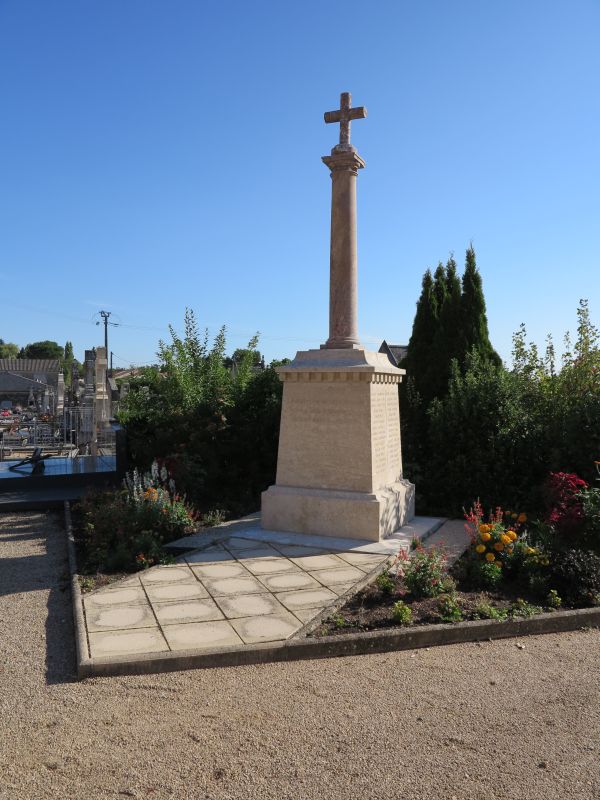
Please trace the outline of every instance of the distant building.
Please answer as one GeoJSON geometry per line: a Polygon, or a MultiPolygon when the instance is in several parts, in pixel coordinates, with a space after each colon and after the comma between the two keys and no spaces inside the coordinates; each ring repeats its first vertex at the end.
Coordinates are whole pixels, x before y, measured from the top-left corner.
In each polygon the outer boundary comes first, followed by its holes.
{"type": "Polygon", "coordinates": [[[393,366],[398,367],[405,358],[407,354],[408,346],[406,345],[399,345],[389,344],[384,340],[381,345],[378,352],[386,355],[393,366]]]}
{"type": "Polygon", "coordinates": [[[64,379],[59,360],[55,359],[36,359],[0,358],[0,402],[11,402],[13,407],[18,406],[24,409],[34,408],[38,411],[56,413],[62,410],[64,403],[64,379]]]}

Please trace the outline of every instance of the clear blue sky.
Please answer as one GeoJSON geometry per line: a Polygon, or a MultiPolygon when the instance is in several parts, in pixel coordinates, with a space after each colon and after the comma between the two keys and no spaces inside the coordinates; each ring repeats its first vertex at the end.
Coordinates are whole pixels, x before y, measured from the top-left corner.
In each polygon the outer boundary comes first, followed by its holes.
{"type": "Polygon", "coordinates": [[[338,107],[340,91],[351,91],[355,105],[367,105],[369,118],[353,123],[353,141],[368,166],[359,174],[359,317],[361,337],[368,345],[408,341],[423,272],[453,252],[462,268],[466,246],[473,240],[484,282],[492,341],[504,359],[509,357],[512,332],[524,321],[534,340],[575,328],[578,299],[588,297],[594,322],[600,323],[600,6],[599,0],[380,1],[376,2],[176,0],[0,0],[0,218],[0,337],[21,344],[40,339],[72,340],[77,354],[103,340],[91,317],[102,307],[124,324],[109,333],[116,365],[151,362],[169,322],[180,328],[186,305],[213,331],[225,322],[231,351],[258,329],[267,360],[321,344],[327,337],[330,178],[320,159],[337,141],[337,126],[324,125],[323,112],[338,107]]]}

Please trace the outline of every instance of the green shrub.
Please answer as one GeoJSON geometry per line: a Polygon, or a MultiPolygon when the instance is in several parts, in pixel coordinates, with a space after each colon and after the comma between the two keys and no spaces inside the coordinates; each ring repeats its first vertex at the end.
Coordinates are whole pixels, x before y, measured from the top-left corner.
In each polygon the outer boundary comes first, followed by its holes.
{"type": "Polygon", "coordinates": [[[409,560],[405,562],[403,569],[404,584],[414,597],[437,597],[442,591],[442,583],[445,578],[446,558],[444,551],[436,547],[425,548],[421,546],[414,550],[409,560]]]}
{"type": "Polygon", "coordinates": [[[551,589],[548,594],[546,599],[547,605],[551,608],[555,609],[559,609],[562,605],[562,599],[558,593],[555,589],[551,589]]]}
{"type": "Polygon", "coordinates": [[[481,590],[492,591],[498,588],[503,580],[503,576],[502,567],[498,564],[474,559],[470,559],[466,562],[463,580],[470,589],[477,590],[481,590]]]}
{"type": "Polygon", "coordinates": [[[443,622],[447,622],[451,623],[461,621],[463,618],[463,613],[455,595],[451,594],[447,594],[438,598],[438,611],[440,618],[443,622]]]}
{"type": "Polygon", "coordinates": [[[186,502],[175,493],[175,487],[164,468],[160,469],[155,461],[151,473],[140,475],[136,470],[126,476],[123,489],[90,495],[82,500],[78,510],[80,516],[82,533],[80,540],[83,551],[84,571],[135,571],[160,563],[169,563],[174,559],[163,551],[163,544],[177,539],[193,530],[195,525],[194,514],[186,502]]]}
{"type": "Polygon", "coordinates": [[[166,463],[179,488],[203,515],[218,508],[232,517],[256,510],[260,504],[260,495],[275,479],[282,391],[282,385],[274,368],[254,369],[256,337],[245,350],[238,351],[234,369],[225,355],[225,329],[220,330],[212,345],[200,333],[193,313],[188,310],[185,316],[185,333],[181,338],[171,329],[171,343],[159,343],[159,367],[145,370],[140,377],[131,380],[130,390],[121,405],[119,419],[127,430],[130,462],[143,470],[147,470],[153,459],[158,458],[166,463]]]}
{"type": "Polygon", "coordinates": [[[580,606],[592,605],[600,592],[600,556],[592,551],[574,549],[554,554],[550,567],[550,582],[562,599],[571,605],[580,606]]]}
{"type": "Polygon", "coordinates": [[[476,608],[474,614],[475,618],[498,620],[505,620],[508,616],[508,609],[497,608],[486,602],[481,602],[476,608]]]}
{"type": "Polygon", "coordinates": [[[386,571],[378,576],[375,582],[376,586],[383,594],[390,595],[394,592],[395,586],[395,582],[386,571]]]}
{"type": "MultiPolygon", "coordinates": [[[[486,508],[497,502],[538,510],[543,506],[543,487],[549,472],[558,470],[577,473],[589,482],[593,477],[593,462],[600,452],[600,353],[598,332],[591,322],[586,301],[581,301],[578,311],[579,324],[577,338],[573,346],[568,343],[561,365],[557,365],[552,340],[548,341],[545,355],[541,355],[535,345],[528,345],[524,326],[514,336],[512,367],[508,369],[472,352],[464,364],[454,363],[447,389],[426,407],[419,410],[421,424],[416,437],[408,435],[403,443],[404,458],[411,467],[407,474],[419,476],[420,505],[431,511],[460,513],[473,496],[479,496],[486,508]]],[[[412,414],[408,380],[403,394],[407,412],[404,421],[405,428],[412,414]]]]}
{"type": "Polygon", "coordinates": [[[404,601],[400,600],[395,602],[392,611],[392,617],[393,621],[400,625],[407,626],[411,624],[413,619],[413,615],[411,609],[404,601]]]}
{"type": "Polygon", "coordinates": [[[543,609],[541,607],[533,605],[521,598],[517,598],[511,605],[509,614],[513,617],[522,617],[527,618],[542,613],[543,609]]]}

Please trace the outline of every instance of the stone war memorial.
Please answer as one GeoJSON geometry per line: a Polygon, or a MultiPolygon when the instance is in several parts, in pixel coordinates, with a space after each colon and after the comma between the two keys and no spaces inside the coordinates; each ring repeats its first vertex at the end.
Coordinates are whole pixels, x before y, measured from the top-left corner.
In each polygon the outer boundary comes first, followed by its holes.
{"type": "Polygon", "coordinates": [[[276,482],[262,494],[262,525],[264,529],[376,541],[390,536],[414,517],[414,485],[403,478],[402,468],[398,388],[405,371],[392,366],[386,355],[365,349],[358,336],[356,183],[359,170],[366,165],[350,141],[350,121],[367,117],[365,107],[351,108],[351,94],[343,92],[339,110],[324,113],[325,123],[340,123],[340,142],[322,160],[330,170],[332,183],[330,265],[329,338],[319,349],[298,352],[291,363],[277,369],[284,386],[276,482]]]}

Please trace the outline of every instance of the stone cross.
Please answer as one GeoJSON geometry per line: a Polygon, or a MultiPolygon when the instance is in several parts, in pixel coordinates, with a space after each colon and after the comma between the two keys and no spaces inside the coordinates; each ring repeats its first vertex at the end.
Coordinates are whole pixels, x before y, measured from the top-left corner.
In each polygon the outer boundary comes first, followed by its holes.
{"type": "Polygon", "coordinates": [[[325,113],[325,123],[340,122],[340,143],[332,149],[331,154],[321,158],[331,171],[332,185],[330,258],[330,288],[329,337],[322,349],[362,349],[358,335],[356,204],[356,178],[359,170],[366,165],[350,142],[350,120],[364,118],[368,115],[364,107],[351,108],[351,93],[342,93],[339,110],[325,113]]]}
{"type": "Polygon", "coordinates": [[[365,107],[361,107],[351,108],[351,94],[347,92],[340,94],[340,109],[335,111],[325,112],[324,117],[325,123],[340,123],[340,133],[339,148],[348,149],[350,146],[350,126],[351,120],[365,118],[367,117],[367,111],[365,107]]]}

